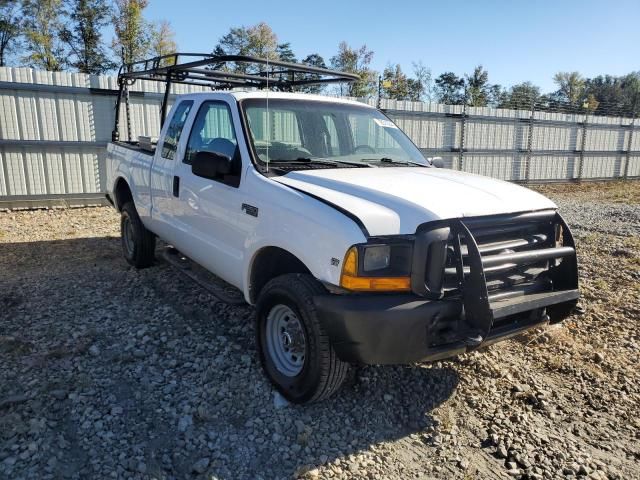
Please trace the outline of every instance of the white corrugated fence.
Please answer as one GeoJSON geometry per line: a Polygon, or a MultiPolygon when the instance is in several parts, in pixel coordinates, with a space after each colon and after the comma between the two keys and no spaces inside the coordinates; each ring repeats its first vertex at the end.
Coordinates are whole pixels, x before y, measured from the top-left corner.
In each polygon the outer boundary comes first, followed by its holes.
{"type": "MultiPolygon", "coordinates": [[[[585,115],[455,106],[430,103],[383,100],[380,106],[413,140],[426,156],[442,156],[448,167],[513,181],[527,182],[631,178],[640,176],[640,124],[629,118],[585,116],[585,115]]],[[[2,67],[0,71],[0,207],[36,206],[59,202],[84,205],[100,202],[104,189],[104,165],[106,146],[111,137],[117,88],[116,78],[64,72],[46,72],[23,68],[2,67]]],[[[131,89],[130,100],[133,138],[142,135],[157,136],[163,88],[162,83],[139,81],[131,89]]],[[[203,91],[202,87],[174,85],[173,92],[203,91]]],[[[126,125],[124,111],[121,116],[121,138],[126,138],[126,125]]]]}

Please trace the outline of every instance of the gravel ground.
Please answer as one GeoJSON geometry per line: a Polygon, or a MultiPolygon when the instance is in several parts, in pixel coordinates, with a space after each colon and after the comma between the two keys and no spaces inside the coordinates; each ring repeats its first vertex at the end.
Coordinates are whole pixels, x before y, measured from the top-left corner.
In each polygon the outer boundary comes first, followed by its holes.
{"type": "Polygon", "coordinates": [[[366,367],[358,369],[336,398],[306,407],[287,405],[273,390],[261,372],[253,342],[252,308],[225,305],[164,263],[140,272],[129,268],[121,257],[117,214],[109,208],[0,212],[0,478],[399,478],[521,478],[528,479],[557,478],[625,479],[640,478],[640,330],[640,184],[540,187],[559,203],[578,240],[584,313],[554,328],[534,332],[454,360],[407,367],[366,367]]]}

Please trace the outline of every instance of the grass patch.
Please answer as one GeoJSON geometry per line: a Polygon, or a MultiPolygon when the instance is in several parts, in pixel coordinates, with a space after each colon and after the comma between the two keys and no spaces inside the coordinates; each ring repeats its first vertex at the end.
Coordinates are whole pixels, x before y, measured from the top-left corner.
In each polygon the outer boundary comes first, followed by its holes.
{"type": "Polygon", "coordinates": [[[601,201],[628,204],[640,204],[640,181],[636,180],[621,180],[619,181],[549,184],[532,185],[528,187],[545,195],[551,195],[593,198],[601,201]]]}

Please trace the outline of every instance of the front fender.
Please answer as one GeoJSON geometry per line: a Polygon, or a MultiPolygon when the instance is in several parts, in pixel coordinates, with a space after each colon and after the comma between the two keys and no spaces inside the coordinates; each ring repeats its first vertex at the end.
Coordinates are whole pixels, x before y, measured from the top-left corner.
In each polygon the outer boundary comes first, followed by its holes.
{"type": "Polygon", "coordinates": [[[344,256],[349,247],[354,244],[364,242],[366,238],[357,224],[350,218],[336,209],[305,194],[271,181],[273,187],[270,192],[261,194],[261,198],[269,198],[270,202],[260,201],[260,214],[259,221],[251,235],[246,239],[243,272],[243,291],[246,299],[250,304],[250,279],[254,262],[259,252],[265,247],[278,247],[297,257],[318,280],[338,285],[344,256]]]}

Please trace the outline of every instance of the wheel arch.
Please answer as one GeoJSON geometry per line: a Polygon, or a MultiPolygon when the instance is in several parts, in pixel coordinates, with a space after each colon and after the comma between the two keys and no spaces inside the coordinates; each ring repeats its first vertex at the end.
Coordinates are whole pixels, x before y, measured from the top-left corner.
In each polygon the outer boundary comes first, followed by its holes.
{"type": "Polygon", "coordinates": [[[122,177],[118,177],[114,183],[113,191],[114,201],[114,205],[119,213],[124,205],[129,201],[133,201],[133,193],[127,181],[122,177]]]}
{"type": "Polygon", "coordinates": [[[249,268],[247,290],[248,301],[252,304],[256,302],[259,294],[263,287],[272,279],[278,276],[290,273],[298,273],[313,274],[308,266],[297,256],[283,248],[271,245],[262,247],[255,252],[251,260],[249,268]]]}

